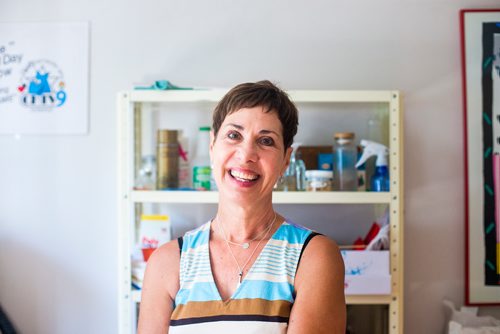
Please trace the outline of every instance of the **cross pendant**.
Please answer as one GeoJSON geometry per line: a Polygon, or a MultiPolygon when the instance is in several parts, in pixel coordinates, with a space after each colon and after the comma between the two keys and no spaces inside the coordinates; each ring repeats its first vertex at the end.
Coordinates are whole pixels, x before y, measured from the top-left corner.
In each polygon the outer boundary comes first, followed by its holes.
{"type": "Polygon", "coordinates": [[[238,275],[239,275],[239,284],[241,284],[242,280],[243,273],[241,270],[238,275]]]}

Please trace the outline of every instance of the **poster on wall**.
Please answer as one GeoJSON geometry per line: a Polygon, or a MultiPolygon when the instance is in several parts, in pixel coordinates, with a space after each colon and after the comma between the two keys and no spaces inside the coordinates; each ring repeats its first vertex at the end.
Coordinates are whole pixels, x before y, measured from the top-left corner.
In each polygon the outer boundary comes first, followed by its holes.
{"type": "Polygon", "coordinates": [[[0,23],[0,134],[28,135],[33,134],[88,134],[89,54],[89,22],[23,22],[21,23],[0,23]]]}
{"type": "Polygon", "coordinates": [[[461,11],[463,89],[465,137],[466,238],[466,305],[500,305],[500,9],[482,10],[467,9],[461,11]]]}

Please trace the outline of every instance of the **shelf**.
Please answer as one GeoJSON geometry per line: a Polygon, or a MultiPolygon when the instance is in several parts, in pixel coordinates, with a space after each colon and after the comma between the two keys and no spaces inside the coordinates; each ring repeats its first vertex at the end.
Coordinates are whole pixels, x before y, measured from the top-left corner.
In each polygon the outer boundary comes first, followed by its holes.
{"type": "MultiPolygon", "coordinates": [[[[273,192],[273,203],[278,204],[389,204],[391,200],[391,194],[387,192],[273,192]]],[[[131,191],[131,200],[136,203],[198,203],[211,204],[218,203],[218,192],[212,191],[131,191]]]]}
{"type": "MultiPolygon", "coordinates": [[[[392,299],[390,295],[346,295],[346,303],[349,305],[365,305],[382,304],[386,305],[390,304],[392,299]]],[[[140,303],[141,299],[141,290],[132,290],[131,294],[132,298],[131,297],[132,301],[136,303],[140,303]]]]}
{"type": "MultiPolygon", "coordinates": [[[[354,102],[367,103],[388,102],[393,99],[398,97],[399,91],[355,91],[297,90],[286,91],[295,103],[333,103],[354,102]]],[[[169,91],[147,90],[137,90],[129,92],[123,92],[124,96],[129,98],[130,102],[150,103],[175,102],[201,102],[203,101],[216,103],[227,93],[227,89],[209,89],[203,90],[175,90],[169,91]]]]}
{"type": "MultiPolygon", "coordinates": [[[[403,320],[403,274],[404,270],[403,237],[403,130],[400,92],[396,90],[364,90],[360,91],[348,90],[290,90],[286,92],[300,109],[305,111],[300,115],[313,122],[309,125],[309,131],[316,131],[314,116],[319,123],[325,116],[318,113],[331,112],[332,121],[336,117],[341,121],[350,117],[351,110],[355,119],[367,117],[358,113],[369,112],[381,116],[386,124],[384,129],[391,154],[391,192],[273,192],[273,204],[289,205],[286,209],[293,209],[292,205],[300,205],[300,210],[329,210],[328,205],[352,205],[357,212],[357,205],[373,205],[382,204],[388,207],[390,214],[390,231],[391,239],[390,252],[391,294],[383,295],[346,295],[346,304],[351,305],[386,305],[389,310],[387,317],[388,327],[388,334],[399,334],[404,331],[403,320]],[[325,207],[316,207],[317,203],[325,207]]],[[[187,211],[198,204],[215,207],[219,201],[219,193],[215,191],[148,191],[132,190],[135,170],[140,164],[141,151],[144,145],[142,134],[143,127],[152,131],[156,125],[150,119],[157,110],[165,124],[171,114],[175,122],[179,117],[178,112],[191,111],[198,117],[199,111],[207,111],[213,108],[229,90],[225,88],[211,89],[181,90],[136,90],[119,92],[117,102],[119,139],[118,158],[118,191],[120,202],[118,217],[119,221],[119,253],[120,271],[119,275],[120,297],[118,318],[119,316],[119,334],[136,334],[137,303],[141,301],[141,291],[130,289],[132,243],[137,238],[138,226],[137,215],[150,209],[148,205],[133,205],[145,203],[172,204],[180,211],[187,211]],[[188,204],[184,206],[176,204],[188,204]]],[[[319,133],[330,130],[317,129],[319,133]]]]}
{"type": "Polygon", "coordinates": [[[388,305],[390,304],[392,299],[391,295],[347,295],[345,296],[346,300],[346,304],[351,305],[364,305],[383,304],[388,305]]]}

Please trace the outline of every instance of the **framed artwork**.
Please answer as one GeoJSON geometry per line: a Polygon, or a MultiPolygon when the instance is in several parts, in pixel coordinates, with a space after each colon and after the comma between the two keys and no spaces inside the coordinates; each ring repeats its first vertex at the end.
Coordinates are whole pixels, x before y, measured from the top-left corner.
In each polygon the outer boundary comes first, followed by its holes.
{"type": "Polygon", "coordinates": [[[500,305],[500,152],[500,9],[463,9],[460,13],[462,57],[465,152],[465,202],[466,268],[465,301],[467,305],[500,305]]]}

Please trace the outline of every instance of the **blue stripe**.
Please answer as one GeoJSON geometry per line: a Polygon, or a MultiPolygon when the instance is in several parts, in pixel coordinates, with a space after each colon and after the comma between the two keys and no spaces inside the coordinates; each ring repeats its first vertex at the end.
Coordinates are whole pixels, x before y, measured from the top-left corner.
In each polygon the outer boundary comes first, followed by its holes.
{"type": "Polygon", "coordinates": [[[183,282],[185,283],[192,282],[196,281],[196,278],[210,277],[210,280],[212,280],[212,273],[210,272],[206,272],[208,273],[197,273],[194,275],[184,276],[183,278],[183,282]]]}
{"type": "Polygon", "coordinates": [[[190,261],[187,259],[182,259],[181,264],[181,268],[195,267],[210,266],[210,262],[208,261],[202,261],[196,260],[194,259],[190,261]]]}
{"type": "Polygon", "coordinates": [[[204,245],[207,245],[209,241],[209,233],[210,229],[203,230],[208,223],[205,223],[205,224],[198,228],[185,234],[184,239],[182,250],[184,252],[191,248],[192,249],[197,248],[204,245]]]}
{"type": "Polygon", "coordinates": [[[199,265],[195,266],[186,266],[186,267],[181,269],[181,274],[186,273],[190,273],[198,271],[198,270],[203,271],[210,271],[210,269],[211,269],[209,265],[204,265],[202,266],[199,265]]]}
{"type": "MultiPolygon", "coordinates": [[[[284,250],[285,250],[292,253],[296,253],[301,251],[301,249],[298,249],[290,247],[283,242],[283,245],[274,245],[270,244],[268,245],[269,249],[277,251],[284,250]]],[[[294,244],[297,245],[302,245],[302,243],[298,244],[294,244]]]]}
{"type": "Polygon", "coordinates": [[[290,266],[275,267],[271,267],[264,265],[260,265],[252,267],[252,272],[255,273],[264,271],[269,274],[277,276],[281,274],[286,272],[289,276],[293,276],[294,272],[293,268],[288,267],[290,266]]]}
{"type": "Polygon", "coordinates": [[[211,272],[210,270],[206,270],[204,271],[193,272],[183,273],[182,276],[183,280],[192,279],[190,278],[201,276],[211,276],[211,272]]]}
{"type": "Polygon", "coordinates": [[[293,303],[293,293],[294,289],[293,286],[286,282],[273,282],[262,280],[244,280],[241,287],[237,292],[234,297],[236,299],[241,299],[248,298],[252,299],[259,298],[267,300],[285,300],[293,303]]]}
{"type": "Polygon", "coordinates": [[[258,264],[257,261],[254,265],[254,267],[257,267],[261,265],[265,265],[271,267],[282,267],[280,266],[292,267],[293,265],[293,263],[283,263],[283,261],[277,261],[273,260],[270,258],[262,258],[262,260],[267,260],[265,261],[261,261],[260,260],[258,264]],[[261,264],[260,262],[264,262],[264,264],[261,264]]]}
{"type": "Polygon", "coordinates": [[[181,288],[178,292],[175,299],[175,304],[180,305],[185,304],[190,301],[208,301],[221,300],[216,290],[214,291],[212,282],[198,282],[193,284],[191,289],[185,289],[181,288]]]}
{"type": "Polygon", "coordinates": [[[286,241],[293,244],[302,244],[307,237],[313,231],[303,228],[297,228],[296,226],[288,224],[283,224],[276,232],[273,236],[273,239],[276,240],[286,241]]]}
{"type": "Polygon", "coordinates": [[[299,260],[299,256],[297,255],[283,254],[282,252],[282,254],[274,252],[264,252],[261,257],[265,257],[264,256],[274,259],[282,260],[286,260],[295,261],[295,262],[299,260]]]}

